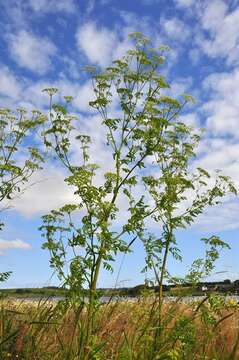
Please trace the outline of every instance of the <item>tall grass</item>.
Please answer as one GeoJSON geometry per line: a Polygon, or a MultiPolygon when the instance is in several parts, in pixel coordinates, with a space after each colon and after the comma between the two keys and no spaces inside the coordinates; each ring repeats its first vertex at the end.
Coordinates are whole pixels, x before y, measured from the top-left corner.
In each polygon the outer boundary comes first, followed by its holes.
{"type": "Polygon", "coordinates": [[[0,324],[0,359],[45,360],[101,359],[134,360],[171,360],[181,359],[190,360],[232,360],[239,359],[239,308],[235,301],[227,301],[223,298],[218,296],[209,297],[188,303],[177,300],[172,300],[163,304],[161,328],[157,328],[158,312],[158,300],[152,297],[143,297],[137,300],[102,304],[97,313],[92,336],[85,349],[86,339],[87,316],[85,307],[78,304],[55,303],[45,300],[37,302],[19,302],[5,299],[1,301],[0,324]]]}

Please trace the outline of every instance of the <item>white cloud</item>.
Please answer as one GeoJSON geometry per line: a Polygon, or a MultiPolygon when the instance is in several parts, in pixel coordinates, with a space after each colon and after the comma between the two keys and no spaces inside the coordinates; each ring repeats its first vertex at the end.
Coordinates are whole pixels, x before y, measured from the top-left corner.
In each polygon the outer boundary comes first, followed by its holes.
{"type": "Polygon", "coordinates": [[[31,109],[32,107],[36,108],[40,110],[44,110],[46,111],[49,107],[49,96],[44,92],[42,92],[43,89],[51,87],[54,87],[58,89],[58,92],[54,95],[53,100],[55,102],[59,102],[62,97],[66,95],[76,97],[78,93],[82,86],[78,83],[72,82],[64,78],[54,82],[50,81],[40,81],[28,83],[23,92],[22,91],[21,104],[18,105],[22,105],[24,102],[29,104],[28,108],[31,109]]]}
{"type": "Polygon", "coordinates": [[[19,66],[26,68],[34,72],[41,74],[45,74],[49,70],[51,63],[51,57],[55,54],[57,50],[55,45],[48,39],[44,37],[39,37],[31,33],[24,30],[22,30],[15,34],[11,34],[7,36],[10,53],[12,57],[19,66]]]}
{"type": "Polygon", "coordinates": [[[206,7],[204,8],[203,13],[201,17],[201,24],[203,29],[207,30],[209,35],[199,35],[197,41],[200,47],[204,53],[213,58],[217,58],[219,56],[226,59],[229,65],[233,64],[238,63],[239,55],[239,9],[237,8],[233,11],[229,12],[225,2],[218,0],[213,0],[215,1],[208,2],[206,7]]]}
{"type": "Polygon", "coordinates": [[[175,0],[177,6],[182,8],[186,8],[192,6],[194,4],[194,0],[175,0]]]}
{"type": "MultiPolygon", "coordinates": [[[[102,118],[97,114],[85,116],[79,116],[78,123],[78,128],[80,133],[86,134],[91,137],[91,142],[89,148],[90,162],[95,163],[101,167],[97,171],[95,180],[97,185],[102,184],[102,180],[104,182],[103,173],[113,170],[114,163],[112,153],[110,147],[106,145],[107,141],[106,132],[106,128],[102,124],[102,118]]],[[[82,157],[82,150],[80,141],[72,137],[71,141],[72,143],[72,163],[79,165],[81,161],[82,157]]],[[[115,114],[109,113],[109,116],[115,116],[115,114]]]]}
{"type": "Polygon", "coordinates": [[[201,19],[201,22],[204,29],[213,30],[218,30],[222,24],[223,21],[227,11],[227,7],[225,3],[223,1],[219,0],[214,0],[209,2],[208,2],[206,8],[205,6],[204,12],[201,19]]]}
{"type": "Polygon", "coordinates": [[[91,108],[89,106],[89,102],[95,99],[95,95],[93,90],[91,81],[89,80],[80,87],[75,94],[74,100],[73,101],[73,105],[79,110],[85,112],[90,112],[91,110],[91,108]]]}
{"type": "Polygon", "coordinates": [[[4,255],[4,250],[13,249],[22,249],[26,250],[31,249],[31,245],[19,239],[13,240],[6,240],[0,239],[0,255],[4,255]]]}
{"type": "Polygon", "coordinates": [[[86,55],[90,62],[94,63],[101,66],[104,66],[111,60],[114,47],[116,47],[117,39],[113,31],[111,31],[105,28],[98,28],[93,22],[89,22],[79,28],[76,34],[76,38],[77,44],[80,50],[86,55]]]}
{"type": "Polygon", "coordinates": [[[187,113],[189,114],[181,115],[180,117],[180,121],[181,121],[187,125],[187,126],[191,126],[195,128],[199,127],[199,123],[200,123],[198,115],[195,113],[187,113]]]}
{"type": "Polygon", "coordinates": [[[239,122],[238,113],[239,115],[239,110],[238,106],[233,106],[225,100],[221,99],[222,100],[213,100],[207,103],[204,108],[207,112],[211,114],[207,119],[208,129],[218,135],[226,136],[227,135],[239,136],[239,127],[238,129],[239,122]]]}
{"type": "Polygon", "coordinates": [[[1,3],[1,5],[7,14],[11,22],[9,25],[16,29],[26,28],[30,19],[29,17],[33,17],[44,15],[48,13],[52,13],[56,14],[57,13],[72,14],[77,12],[77,6],[75,0],[36,0],[38,1],[32,0],[10,0],[1,3]]]}
{"type": "Polygon", "coordinates": [[[174,40],[181,41],[181,42],[186,41],[189,36],[190,36],[190,32],[188,26],[182,21],[177,18],[171,18],[169,19],[165,19],[161,20],[161,24],[163,27],[164,31],[169,38],[174,40]]]}
{"type": "Polygon", "coordinates": [[[221,169],[225,172],[226,170],[226,175],[233,175],[232,170],[234,174],[234,180],[237,180],[239,183],[239,168],[236,175],[232,165],[235,164],[238,166],[239,158],[239,143],[231,143],[225,139],[217,138],[210,138],[202,142],[200,146],[200,150],[205,154],[196,161],[195,160],[195,165],[203,167],[209,170],[217,169],[221,169]],[[230,174],[228,169],[230,168],[230,174]]]}
{"type": "MultiPolygon", "coordinates": [[[[78,112],[78,110],[89,113],[96,113],[97,111],[91,107],[89,106],[89,102],[95,100],[95,93],[94,93],[91,80],[88,80],[80,86],[74,88],[73,100],[72,104],[75,108],[78,112]]],[[[108,111],[113,111],[115,112],[119,107],[119,99],[116,92],[115,88],[112,88],[111,91],[112,96],[111,98],[111,102],[108,108],[108,111]]],[[[116,114],[110,114],[113,116],[116,114]]],[[[65,91],[65,93],[67,93],[68,94],[69,93],[65,91]]],[[[100,128],[100,123],[99,126],[100,128]]]]}
{"type": "MultiPolygon", "coordinates": [[[[72,81],[64,77],[63,78],[53,82],[44,80],[35,82],[25,81],[24,78],[17,78],[11,73],[7,67],[3,67],[0,71],[0,96],[6,97],[7,96],[11,98],[11,101],[8,106],[12,107],[21,106],[31,111],[33,107],[45,112],[49,107],[49,97],[45,92],[41,91],[46,88],[53,87],[57,88],[58,92],[54,96],[53,101],[56,102],[61,101],[65,95],[72,96],[73,100],[72,105],[76,111],[93,112],[89,106],[89,101],[95,100],[95,95],[93,91],[91,81],[87,81],[83,83],[72,81]]],[[[6,103],[4,99],[4,107],[6,103]]]]}
{"type": "Polygon", "coordinates": [[[184,78],[178,78],[171,82],[170,85],[170,89],[167,91],[166,92],[171,96],[177,97],[189,91],[192,85],[193,79],[190,77],[184,78]]]}
{"type": "Polygon", "coordinates": [[[47,13],[52,12],[56,13],[57,12],[72,13],[76,10],[76,6],[74,0],[40,0],[34,1],[36,0],[29,0],[29,5],[32,9],[34,12],[47,13]]]}
{"type": "Polygon", "coordinates": [[[76,200],[73,189],[66,185],[64,181],[65,175],[62,170],[60,170],[55,167],[49,167],[44,170],[40,172],[35,173],[31,179],[32,186],[28,187],[24,193],[19,198],[15,199],[11,203],[14,209],[18,211],[24,215],[28,217],[35,215],[39,215],[44,214],[49,212],[53,209],[58,208],[62,206],[66,203],[74,203],[76,200]]]}
{"type": "MultiPolygon", "coordinates": [[[[15,78],[16,83],[19,87],[18,91],[14,91],[14,87],[15,81],[10,81],[12,77],[6,78],[7,82],[3,81],[4,88],[1,88],[1,77],[0,80],[0,95],[9,96],[9,101],[4,100],[3,107],[9,107],[13,109],[17,107],[22,107],[30,111],[34,108],[40,110],[40,111],[49,109],[49,96],[45,93],[42,92],[43,89],[54,86],[58,87],[58,85],[63,87],[63,82],[59,83],[54,83],[50,82],[40,81],[35,82],[27,81],[26,78],[20,77],[17,79],[15,78]]],[[[61,87],[59,87],[59,92],[54,97],[54,101],[58,101],[61,87]]],[[[65,95],[66,93],[62,94],[65,95]]],[[[0,73],[1,76],[1,70],[0,73]]]]}
{"type": "MultiPolygon", "coordinates": [[[[104,66],[108,65],[112,60],[120,58],[133,46],[132,41],[129,37],[129,34],[135,32],[141,32],[152,40],[152,46],[158,47],[166,42],[165,38],[159,28],[157,23],[152,23],[152,19],[150,17],[144,16],[139,17],[134,13],[126,11],[118,11],[124,25],[117,23],[113,29],[109,29],[105,27],[99,26],[93,21],[88,22],[78,28],[76,35],[76,42],[79,50],[87,57],[89,62],[97,65],[104,66]]],[[[171,37],[178,40],[179,38],[183,41],[189,34],[188,28],[183,22],[176,18],[166,20],[164,19],[166,30],[171,37]],[[183,36],[177,34],[183,32],[183,36]]],[[[174,50],[169,53],[167,64],[176,59],[176,51],[174,50]]]]}
{"type": "Polygon", "coordinates": [[[21,87],[20,82],[16,77],[9,69],[8,67],[4,66],[1,68],[0,69],[0,94],[14,99],[18,98],[21,93],[21,87]]]}
{"type": "Polygon", "coordinates": [[[203,108],[206,112],[207,116],[207,125],[208,129],[216,135],[230,135],[234,137],[239,137],[239,90],[238,86],[239,78],[239,69],[235,69],[234,71],[226,73],[217,73],[213,74],[206,78],[204,82],[204,86],[208,91],[211,95],[211,99],[205,104],[203,108]]]}
{"type": "MultiPolygon", "coordinates": [[[[193,163],[193,168],[201,167],[207,170],[212,174],[213,170],[220,169],[223,175],[230,176],[236,187],[239,191],[239,144],[231,139],[225,138],[214,138],[210,137],[202,140],[198,150],[198,155],[196,159],[193,163]]],[[[217,231],[237,229],[239,228],[238,218],[239,208],[239,200],[233,195],[228,195],[222,199],[222,204],[212,208],[208,208],[205,213],[199,216],[195,225],[201,230],[206,231],[217,231]]]]}
{"type": "MultiPolygon", "coordinates": [[[[45,107],[49,107],[49,98],[47,94],[42,92],[43,89],[51,87],[54,87],[54,84],[51,83],[38,81],[34,83],[30,83],[25,89],[22,99],[22,101],[27,101],[31,103],[33,107],[37,108],[37,109],[41,110],[45,107]]],[[[58,99],[58,94],[56,94],[54,99],[58,99]]]]}
{"type": "Polygon", "coordinates": [[[31,248],[30,244],[27,243],[19,239],[13,240],[4,240],[0,239],[0,248],[1,250],[10,249],[29,249],[31,248]]]}
{"type": "Polygon", "coordinates": [[[209,208],[204,214],[200,215],[195,226],[202,231],[214,231],[218,232],[228,230],[233,230],[238,229],[239,225],[238,222],[239,204],[238,200],[230,200],[222,204],[215,207],[209,208]]]}

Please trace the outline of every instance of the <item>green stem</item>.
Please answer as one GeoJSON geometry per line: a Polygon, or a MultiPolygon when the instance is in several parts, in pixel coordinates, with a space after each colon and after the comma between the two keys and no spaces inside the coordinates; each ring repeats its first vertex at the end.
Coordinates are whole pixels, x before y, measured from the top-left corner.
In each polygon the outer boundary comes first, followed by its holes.
{"type": "Polygon", "coordinates": [[[99,275],[100,268],[102,260],[102,253],[100,253],[96,261],[95,266],[92,282],[91,281],[90,288],[89,301],[87,314],[86,325],[86,331],[85,352],[85,359],[88,359],[90,355],[89,349],[90,343],[90,336],[92,335],[94,322],[94,312],[95,308],[96,292],[96,288],[99,275]]]}
{"type": "Polygon", "coordinates": [[[170,244],[170,240],[168,240],[166,244],[163,260],[160,277],[159,292],[159,327],[161,326],[162,314],[163,294],[163,285],[164,275],[166,267],[167,260],[169,249],[170,244]]]}
{"type": "Polygon", "coordinates": [[[163,300],[163,284],[166,266],[169,252],[170,245],[172,238],[172,229],[170,225],[167,228],[167,238],[165,248],[162,265],[159,280],[159,285],[158,304],[158,321],[157,328],[155,336],[155,347],[157,347],[158,339],[160,337],[162,328],[162,320],[163,300]]]}

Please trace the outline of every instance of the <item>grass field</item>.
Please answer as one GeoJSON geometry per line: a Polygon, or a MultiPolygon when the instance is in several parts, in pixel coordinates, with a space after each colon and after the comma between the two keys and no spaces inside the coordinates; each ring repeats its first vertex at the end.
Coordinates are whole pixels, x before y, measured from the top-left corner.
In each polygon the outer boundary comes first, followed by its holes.
{"type": "Polygon", "coordinates": [[[43,360],[70,360],[83,359],[108,360],[112,359],[123,360],[133,359],[137,360],[162,359],[174,360],[178,359],[193,360],[228,360],[239,359],[239,308],[234,300],[226,301],[221,297],[217,296],[213,298],[205,298],[202,302],[195,301],[189,304],[185,304],[179,301],[170,302],[163,305],[163,316],[160,329],[155,326],[157,322],[157,299],[143,297],[136,301],[113,302],[99,306],[95,320],[93,334],[91,338],[89,350],[84,348],[86,309],[82,305],[57,303],[44,300],[36,302],[24,302],[5,299],[1,301],[0,324],[0,359],[43,360]]]}

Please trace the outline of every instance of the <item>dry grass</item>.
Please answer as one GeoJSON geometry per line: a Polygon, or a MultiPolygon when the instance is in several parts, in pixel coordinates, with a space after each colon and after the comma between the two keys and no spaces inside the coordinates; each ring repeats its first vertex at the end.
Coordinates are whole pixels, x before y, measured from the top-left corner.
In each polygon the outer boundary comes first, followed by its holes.
{"type": "MultiPolygon", "coordinates": [[[[91,354],[90,359],[102,359],[106,360],[115,359],[121,360],[126,359],[146,360],[150,359],[179,359],[192,360],[200,359],[231,360],[239,359],[239,310],[236,303],[226,304],[222,307],[218,305],[208,305],[206,301],[200,305],[196,303],[185,304],[181,302],[175,302],[165,303],[163,309],[162,331],[155,352],[150,351],[155,347],[155,326],[157,322],[157,303],[150,299],[142,299],[138,301],[129,301],[102,305],[97,313],[92,341],[92,349],[96,349],[91,354]]],[[[61,360],[84,359],[82,349],[84,344],[86,312],[80,307],[75,306],[67,310],[49,302],[20,303],[12,301],[3,301],[1,305],[0,330],[1,339],[0,354],[1,359],[61,360]]]]}

